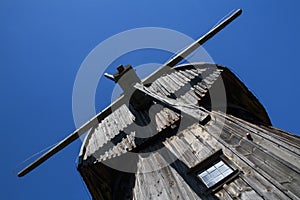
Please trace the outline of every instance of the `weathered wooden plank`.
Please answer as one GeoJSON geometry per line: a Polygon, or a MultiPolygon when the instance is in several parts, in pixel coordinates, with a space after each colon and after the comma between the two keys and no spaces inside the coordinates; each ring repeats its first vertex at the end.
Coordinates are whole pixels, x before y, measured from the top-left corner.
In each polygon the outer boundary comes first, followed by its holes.
{"type": "Polygon", "coordinates": [[[244,200],[253,199],[257,200],[264,199],[260,196],[240,178],[239,178],[234,181],[228,184],[225,184],[223,188],[229,195],[232,199],[246,199],[244,200]]]}
{"type": "Polygon", "coordinates": [[[194,78],[195,76],[192,75],[185,70],[182,70],[181,72],[180,70],[181,74],[182,74],[190,80],[194,78]]]}
{"type": "Polygon", "coordinates": [[[241,193],[241,194],[240,198],[243,199],[247,200],[248,199],[258,200],[263,199],[262,197],[245,182],[240,178],[237,178],[234,182],[239,189],[239,190],[241,193]]]}
{"type": "Polygon", "coordinates": [[[234,134],[231,135],[231,136],[227,141],[228,144],[232,146],[239,146],[239,144],[242,140],[242,138],[234,134]]]}
{"type": "MultiPolygon", "coordinates": [[[[166,187],[166,190],[168,197],[167,199],[185,199],[183,198],[187,196],[187,194],[186,190],[178,190],[178,188],[182,188],[181,184],[183,184],[177,181],[176,176],[178,176],[176,171],[172,171],[170,167],[168,166],[159,170],[160,174],[160,177],[162,177],[162,182],[165,189],[166,187]]],[[[161,157],[157,156],[157,159],[164,159],[161,157]]]]}
{"type": "Polygon", "coordinates": [[[246,156],[250,154],[252,154],[253,150],[254,147],[250,146],[252,145],[246,145],[246,148],[244,148],[243,144],[247,144],[247,142],[244,142],[242,139],[241,144],[241,145],[235,147],[235,150],[241,154],[241,155],[246,156]]]}
{"type": "Polygon", "coordinates": [[[207,87],[203,85],[202,86],[199,82],[197,85],[194,85],[194,88],[198,90],[201,94],[205,94],[207,91],[207,87]]]}
{"type": "Polygon", "coordinates": [[[186,82],[181,79],[178,74],[174,72],[174,74],[173,72],[170,76],[170,78],[174,80],[175,83],[176,81],[176,85],[177,84],[181,87],[183,87],[184,86],[186,82]]]}
{"type": "Polygon", "coordinates": [[[241,195],[241,192],[237,185],[233,182],[230,182],[232,183],[227,184],[226,183],[223,187],[233,200],[234,199],[240,199],[241,195]]]}
{"type": "Polygon", "coordinates": [[[232,135],[232,133],[230,133],[227,131],[222,131],[221,135],[220,133],[220,138],[227,142],[227,144],[230,139],[232,135]]]}
{"type": "Polygon", "coordinates": [[[187,129],[183,131],[182,134],[183,135],[182,139],[185,141],[186,141],[187,144],[190,145],[194,142],[196,142],[194,141],[198,139],[188,130],[190,129],[187,129]]]}
{"type": "Polygon", "coordinates": [[[173,136],[175,137],[171,140],[169,140],[170,145],[171,149],[172,147],[171,152],[176,152],[177,158],[183,161],[187,166],[192,167],[197,163],[198,159],[193,153],[192,150],[188,144],[183,142],[184,141],[180,139],[176,136],[173,136]]]}
{"type": "Polygon", "coordinates": [[[218,191],[215,195],[218,199],[223,200],[233,200],[229,194],[227,193],[225,189],[221,189],[223,190],[218,191]]]}
{"type": "Polygon", "coordinates": [[[273,131],[267,131],[263,126],[259,126],[252,124],[249,122],[245,121],[233,116],[227,116],[219,112],[218,111],[217,115],[221,115],[225,117],[226,117],[226,119],[231,121],[232,124],[237,124],[237,126],[239,126],[243,128],[245,128],[246,131],[254,133],[254,135],[258,135],[271,142],[277,141],[276,142],[278,146],[278,144],[281,146],[300,155],[300,146],[292,143],[293,139],[292,139],[289,141],[285,140],[284,141],[282,136],[276,134],[275,135],[273,131]]]}
{"type": "Polygon", "coordinates": [[[172,93],[173,93],[181,88],[182,87],[175,82],[174,81],[174,80],[170,78],[170,75],[167,75],[163,77],[165,82],[165,83],[169,84],[169,85],[172,89],[172,93]]]}
{"type": "Polygon", "coordinates": [[[168,93],[168,94],[173,93],[174,93],[174,89],[171,84],[164,79],[164,76],[157,80],[157,81],[160,85],[161,87],[165,89],[168,93]]]}
{"type": "Polygon", "coordinates": [[[197,105],[198,99],[193,96],[187,92],[188,93],[186,93],[175,100],[182,102],[183,103],[185,103],[189,105],[197,105]]]}
{"type": "Polygon", "coordinates": [[[211,155],[213,152],[214,151],[206,147],[207,146],[203,144],[199,141],[196,141],[191,144],[191,148],[193,149],[195,155],[198,159],[200,161],[206,158],[208,156],[206,155],[211,155]]]}
{"type": "Polygon", "coordinates": [[[159,83],[156,81],[152,83],[150,87],[151,88],[155,91],[155,93],[159,94],[157,95],[167,96],[169,94],[165,89],[161,87],[160,83],[159,83]]]}
{"type": "Polygon", "coordinates": [[[170,73],[172,74],[168,74],[165,76],[167,81],[168,81],[176,88],[175,92],[176,91],[182,87],[183,86],[185,85],[182,83],[181,84],[180,78],[179,80],[175,73],[170,73]]]}
{"type": "Polygon", "coordinates": [[[180,72],[177,71],[175,72],[177,76],[181,79],[184,84],[190,81],[190,79],[185,76],[180,72]]]}
{"type": "Polygon", "coordinates": [[[162,81],[163,80],[157,79],[156,84],[157,82],[157,88],[161,91],[159,92],[165,96],[167,96],[171,93],[169,91],[171,90],[168,88],[167,87],[162,81]]]}
{"type": "MultiPolygon", "coordinates": [[[[207,147],[210,151],[211,152],[215,151],[221,148],[222,146],[218,141],[214,139],[212,135],[210,134],[205,130],[198,125],[195,124],[190,130],[196,137],[197,138],[207,147]]],[[[215,133],[217,133],[216,131],[215,133]]]]}
{"type": "Polygon", "coordinates": [[[178,189],[181,186],[179,186],[177,181],[174,177],[173,173],[169,167],[165,167],[160,170],[161,171],[160,176],[164,186],[166,188],[169,198],[167,199],[181,199],[186,195],[182,193],[186,192],[178,189]]]}
{"type": "Polygon", "coordinates": [[[198,71],[193,69],[188,69],[184,71],[188,72],[187,73],[191,74],[191,76],[195,77],[200,75],[196,72],[198,71]]]}

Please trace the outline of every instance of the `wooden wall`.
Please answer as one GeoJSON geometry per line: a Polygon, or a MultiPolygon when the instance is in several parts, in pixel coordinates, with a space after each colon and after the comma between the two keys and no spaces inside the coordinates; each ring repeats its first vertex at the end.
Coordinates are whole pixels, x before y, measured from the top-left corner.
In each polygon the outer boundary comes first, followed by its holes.
{"type": "Polygon", "coordinates": [[[124,104],[119,107],[92,129],[85,140],[80,155],[78,169],[94,199],[240,199],[300,199],[300,156],[299,137],[270,126],[269,118],[261,104],[235,76],[227,68],[208,64],[198,64],[191,66],[181,66],[176,70],[163,75],[151,84],[147,86],[149,90],[163,97],[174,98],[183,103],[206,107],[211,119],[204,125],[191,121],[180,113],[157,104],[148,111],[137,111],[129,104],[124,104]],[[196,173],[200,166],[207,165],[217,153],[236,172],[228,180],[214,188],[208,188],[196,177],[196,173]],[[229,97],[227,114],[220,111],[210,111],[207,99],[207,94],[214,89],[214,84],[221,76],[224,81],[229,97]]]}

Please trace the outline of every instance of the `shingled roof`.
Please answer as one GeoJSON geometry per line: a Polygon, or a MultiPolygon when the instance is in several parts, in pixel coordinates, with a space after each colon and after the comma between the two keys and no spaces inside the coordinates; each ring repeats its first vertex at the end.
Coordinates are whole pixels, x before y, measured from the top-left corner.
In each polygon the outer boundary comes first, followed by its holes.
{"type": "MultiPolygon", "coordinates": [[[[230,95],[227,95],[227,105],[220,104],[220,107],[226,107],[229,113],[232,112],[239,117],[244,118],[253,122],[266,124],[270,125],[270,121],[263,107],[258,101],[240,81],[226,68],[218,65],[203,63],[195,63],[192,65],[181,65],[169,71],[165,72],[158,78],[146,86],[148,90],[164,98],[165,97],[171,98],[186,105],[194,105],[204,107],[207,111],[211,110],[209,92],[214,89],[214,83],[218,80],[223,79],[225,88],[230,95]],[[237,85],[239,88],[229,88],[237,85]],[[232,90],[237,94],[233,96],[232,90]],[[230,105],[236,105],[232,109],[230,105]],[[252,118],[249,118],[249,112],[251,114],[252,118]],[[248,115],[244,115],[246,112],[248,115]]],[[[114,109],[111,114],[104,118],[98,125],[94,126],[86,138],[81,151],[80,156],[83,163],[93,162],[97,161],[100,162],[120,155],[129,151],[148,140],[150,136],[158,134],[163,130],[171,126],[180,120],[181,114],[163,106],[149,111],[137,111],[127,102],[124,103],[114,109]],[[135,134],[141,132],[141,128],[144,135],[140,140],[135,140],[135,134]],[[156,119],[151,121],[151,118],[156,119]]]]}

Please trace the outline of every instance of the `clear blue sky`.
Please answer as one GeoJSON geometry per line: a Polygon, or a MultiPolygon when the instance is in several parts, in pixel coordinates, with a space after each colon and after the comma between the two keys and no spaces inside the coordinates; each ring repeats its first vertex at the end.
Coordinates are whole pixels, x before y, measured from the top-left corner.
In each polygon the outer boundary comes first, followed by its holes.
{"type": "MultiPolygon", "coordinates": [[[[75,129],[72,113],[72,90],[77,71],[85,57],[97,44],[115,34],[129,29],[141,27],[163,27],[179,31],[195,39],[204,33],[221,18],[234,8],[242,8],[244,12],[241,17],[208,42],[204,46],[215,62],[227,66],[234,71],[255,94],[266,108],[274,125],[282,129],[295,133],[300,133],[299,118],[299,76],[300,68],[299,64],[300,28],[299,0],[277,1],[211,0],[207,1],[191,0],[180,1],[168,0],[158,1],[114,0],[55,0],[51,1],[39,0],[1,0],[0,5],[0,60],[1,72],[0,76],[1,94],[1,137],[0,156],[1,178],[0,187],[1,199],[90,199],[79,174],[76,169],[76,161],[81,143],[80,139],[49,160],[37,169],[23,178],[17,178],[18,165],[26,158],[63,138],[75,129]]],[[[110,96],[108,88],[106,91],[97,91],[97,111],[106,106],[110,96]]],[[[135,63],[134,58],[130,57],[124,64],[135,63]]],[[[160,56],[160,62],[166,61],[169,57],[160,56]]]]}

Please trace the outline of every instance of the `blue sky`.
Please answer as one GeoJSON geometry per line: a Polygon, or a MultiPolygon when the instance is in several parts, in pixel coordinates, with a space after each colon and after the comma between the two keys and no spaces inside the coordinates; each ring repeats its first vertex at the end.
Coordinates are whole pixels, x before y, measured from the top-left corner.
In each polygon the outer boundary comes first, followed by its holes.
{"type": "MultiPolygon", "coordinates": [[[[196,39],[207,31],[226,14],[236,8],[242,8],[244,12],[237,20],[204,45],[205,49],[212,57],[216,63],[224,65],[233,70],[266,107],[274,126],[295,133],[300,133],[297,114],[300,110],[298,104],[300,94],[299,89],[299,66],[300,26],[299,1],[252,1],[234,0],[228,1],[218,0],[202,1],[197,0],[173,1],[169,0],[135,1],[91,0],[85,1],[55,0],[51,1],[39,0],[1,0],[0,5],[0,62],[1,72],[0,76],[1,94],[0,100],[2,137],[0,151],[1,180],[0,187],[2,199],[89,199],[88,193],[76,168],[76,161],[81,142],[77,141],[56,155],[24,178],[17,178],[16,173],[25,164],[19,165],[29,156],[62,139],[75,129],[72,112],[72,92],[76,74],[81,64],[90,51],[102,41],[116,34],[129,29],[144,27],[162,27],[176,30],[196,39]]],[[[96,98],[96,110],[99,111],[109,103],[113,83],[101,79],[96,98]]],[[[125,56],[120,64],[141,63],[141,57],[125,56]]],[[[161,54],[153,58],[153,62],[165,62],[170,55],[161,54]]],[[[152,58],[144,51],[145,62],[152,62],[152,58]]]]}

